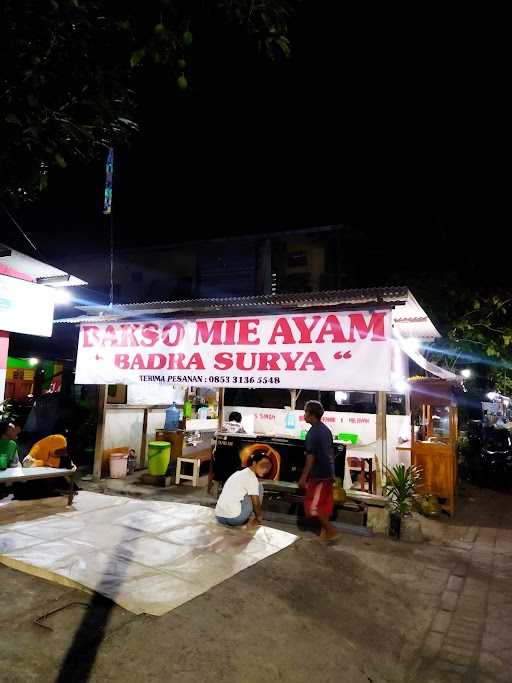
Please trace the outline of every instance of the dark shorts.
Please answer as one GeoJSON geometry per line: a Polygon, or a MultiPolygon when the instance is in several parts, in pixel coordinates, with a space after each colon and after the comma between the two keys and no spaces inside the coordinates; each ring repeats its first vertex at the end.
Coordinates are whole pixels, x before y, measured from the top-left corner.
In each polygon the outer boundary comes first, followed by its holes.
{"type": "Polygon", "coordinates": [[[330,517],[333,511],[333,484],[332,480],[316,480],[312,479],[307,482],[305,494],[304,507],[305,513],[307,517],[316,517],[319,515],[330,517]]]}

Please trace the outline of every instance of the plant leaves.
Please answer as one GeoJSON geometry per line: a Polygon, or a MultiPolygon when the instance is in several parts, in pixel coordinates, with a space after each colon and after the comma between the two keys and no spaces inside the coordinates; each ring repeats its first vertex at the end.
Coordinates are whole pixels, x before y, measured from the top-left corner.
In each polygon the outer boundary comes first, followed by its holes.
{"type": "Polygon", "coordinates": [[[145,48],[141,48],[132,53],[130,60],[130,65],[133,67],[139,64],[144,58],[146,53],[145,48]]]}
{"type": "Polygon", "coordinates": [[[5,118],[5,122],[10,123],[16,124],[21,126],[22,125],[20,120],[15,113],[8,113],[5,118]]]}
{"type": "Polygon", "coordinates": [[[54,158],[57,164],[62,168],[66,168],[67,164],[65,160],[62,156],[61,154],[57,153],[54,156],[54,158]]]}

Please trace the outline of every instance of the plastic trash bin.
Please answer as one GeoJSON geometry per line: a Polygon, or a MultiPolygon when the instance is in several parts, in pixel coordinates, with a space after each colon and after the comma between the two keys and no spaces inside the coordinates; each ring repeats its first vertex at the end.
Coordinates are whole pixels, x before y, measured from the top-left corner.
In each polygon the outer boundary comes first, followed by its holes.
{"type": "Polygon", "coordinates": [[[170,442],[162,441],[153,441],[148,443],[148,471],[151,476],[162,476],[166,474],[169,465],[171,453],[171,446],[170,442]]]}
{"type": "Polygon", "coordinates": [[[124,453],[114,453],[110,455],[110,478],[123,478],[127,476],[127,472],[128,454],[124,453]]]}

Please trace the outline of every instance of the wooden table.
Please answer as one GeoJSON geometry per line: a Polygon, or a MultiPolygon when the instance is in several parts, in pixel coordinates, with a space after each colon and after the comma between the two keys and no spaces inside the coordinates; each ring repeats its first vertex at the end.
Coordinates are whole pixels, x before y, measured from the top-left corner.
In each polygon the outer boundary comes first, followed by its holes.
{"type": "Polygon", "coordinates": [[[76,466],[71,469],[44,467],[12,467],[0,472],[0,484],[10,484],[18,482],[64,477],[68,480],[70,487],[68,498],[68,505],[71,505],[74,497],[74,476],[76,472],[76,466]]]}

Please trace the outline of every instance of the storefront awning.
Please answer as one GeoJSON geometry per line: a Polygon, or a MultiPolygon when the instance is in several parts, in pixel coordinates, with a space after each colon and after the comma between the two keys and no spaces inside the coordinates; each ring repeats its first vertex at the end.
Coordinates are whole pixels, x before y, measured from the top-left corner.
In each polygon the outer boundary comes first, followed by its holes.
{"type": "Polygon", "coordinates": [[[394,326],[398,327],[403,337],[416,337],[423,340],[432,340],[441,336],[424,310],[407,287],[383,287],[379,288],[353,289],[305,293],[290,293],[244,297],[197,299],[119,304],[112,307],[106,305],[78,307],[87,315],[57,320],[57,323],[101,322],[140,319],[195,316],[271,314],[283,311],[288,312],[310,310],[349,310],[355,308],[366,310],[385,307],[393,309],[392,317],[394,326]]]}
{"type": "Polygon", "coordinates": [[[24,254],[0,242],[0,274],[2,274],[43,284],[54,286],[82,286],[87,284],[85,281],[49,264],[32,257],[24,254]]]}
{"type": "Polygon", "coordinates": [[[423,339],[432,339],[440,335],[407,288],[401,287],[219,299],[201,299],[83,308],[89,315],[57,321],[63,323],[81,323],[78,351],[76,381],[85,384],[135,384],[149,382],[211,386],[278,385],[282,388],[355,389],[386,391],[392,389],[394,372],[391,364],[394,328],[407,337],[420,333],[423,339]]]}

